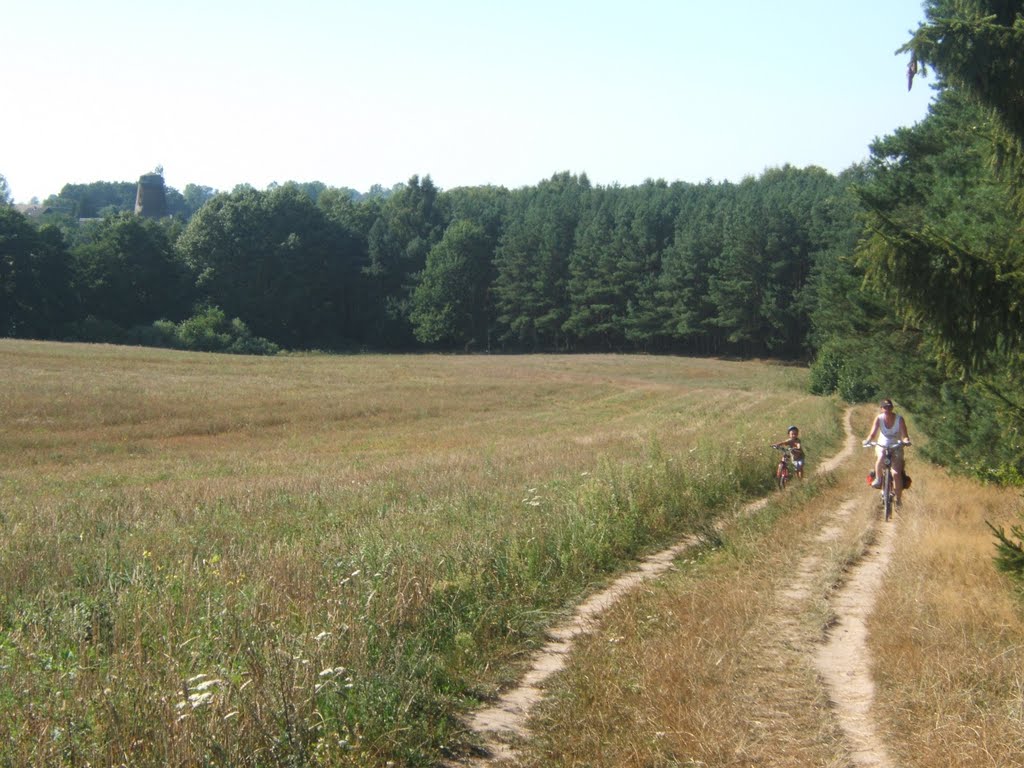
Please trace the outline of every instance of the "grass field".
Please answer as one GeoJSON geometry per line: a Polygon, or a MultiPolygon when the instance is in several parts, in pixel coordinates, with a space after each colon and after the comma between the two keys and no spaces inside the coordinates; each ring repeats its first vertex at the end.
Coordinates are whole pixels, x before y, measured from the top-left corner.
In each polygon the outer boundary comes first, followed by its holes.
{"type": "Polygon", "coordinates": [[[634,356],[298,356],[247,358],[116,347],[5,341],[0,352],[0,663],[0,765],[427,765],[471,746],[458,715],[509,682],[544,627],[582,595],[641,552],[693,529],[770,487],[774,457],[767,447],[792,421],[801,424],[813,460],[839,441],[836,404],[804,394],[804,370],[763,363],[634,356]]]}
{"type": "MultiPolygon", "coordinates": [[[[1000,526],[1019,522],[1023,506],[1019,489],[986,488],[923,463],[912,451],[907,459],[914,483],[893,523],[879,523],[878,495],[865,487],[864,476],[873,459],[862,454],[845,463],[829,481],[816,478],[780,494],[756,517],[739,519],[724,529],[721,544],[678,562],[678,570],[619,602],[604,618],[599,629],[580,642],[531,723],[532,739],[521,762],[524,767],[772,766],[776,768],[884,764],[852,754],[813,658],[834,618],[830,601],[854,562],[874,545],[877,525],[893,526],[894,550],[868,621],[870,657],[864,661],[875,683],[873,721],[893,764],[910,768],[1006,768],[1024,765],[1024,614],[1019,591],[993,566],[994,540],[985,522],[1000,526]]],[[[858,408],[853,424],[866,430],[874,409],[858,408]]],[[[915,445],[926,442],[923,430],[913,426],[915,445]]]]}

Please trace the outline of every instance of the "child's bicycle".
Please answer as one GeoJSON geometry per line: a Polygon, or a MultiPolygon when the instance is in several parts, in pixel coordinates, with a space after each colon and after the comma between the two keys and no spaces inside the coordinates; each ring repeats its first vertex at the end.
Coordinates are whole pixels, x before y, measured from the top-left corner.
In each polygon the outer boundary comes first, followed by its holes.
{"type": "MultiPolygon", "coordinates": [[[[910,441],[883,446],[874,441],[864,443],[864,447],[874,447],[878,446],[883,448],[882,467],[881,496],[885,522],[891,519],[895,496],[894,478],[892,469],[893,457],[896,449],[911,445],[910,441]]],[[[869,477],[873,476],[873,471],[869,477]]]]}
{"type": "Polygon", "coordinates": [[[792,474],[792,468],[793,462],[791,450],[789,446],[776,444],[771,447],[781,451],[781,455],[778,463],[776,469],[775,477],[777,485],[780,490],[784,489],[792,474]]]}

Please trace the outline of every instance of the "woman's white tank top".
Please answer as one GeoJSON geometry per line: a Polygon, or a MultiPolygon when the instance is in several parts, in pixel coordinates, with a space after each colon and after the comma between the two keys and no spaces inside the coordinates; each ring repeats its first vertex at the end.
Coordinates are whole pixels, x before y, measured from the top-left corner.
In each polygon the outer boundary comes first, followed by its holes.
{"type": "Polygon", "coordinates": [[[879,435],[878,442],[886,446],[899,442],[901,430],[900,429],[902,416],[898,415],[895,418],[891,427],[886,427],[884,417],[879,419],[879,435]]]}

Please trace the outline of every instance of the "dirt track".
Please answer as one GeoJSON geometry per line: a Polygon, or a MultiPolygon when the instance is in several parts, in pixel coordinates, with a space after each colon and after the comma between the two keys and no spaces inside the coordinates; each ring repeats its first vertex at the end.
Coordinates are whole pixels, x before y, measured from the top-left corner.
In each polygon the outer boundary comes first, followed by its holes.
{"type": "MultiPolygon", "coordinates": [[[[865,618],[869,614],[893,545],[893,526],[877,524],[864,534],[871,543],[865,556],[849,570],[841,588],[832,595],[831,606],[835,620],[825,643],[810,645],[796,636],[797,630],[790,617],[798,612],[801,601],[811,598],[812,585],[819,581],[822,559],[812,546],[786,585],[780,589],[778,609],[770,620],[775,626],[778,643],[814,656],[814,662],[826,687],[845,740],[851,765],[886,768],[892,764],[885,747],[876,734],[872,717],[873,690],[866,640],[865,618]]],[[[642,561],[639,566],[581,604],[569,621],[549,631],[549,642],[534,656],[520,684],[503,695],[493,706],[473,712],[467,725],[480,736],[488,754],[462,765],[484,766],[515,765],[515,745],[531,738],[526,723],[532,708],[544,697],[544,681],[563,668],[577,636],[594,631],[599,616],[632,588],[667,571],[678,556],[695,545],[696,540],[690,537],[642,561]]],[[[848,517],[861,493],[841,504],[823,522],[815,544],[826,548],[839,534],[841,523],[848,517]]],[[[819,473],[834,471],[853,455],[856,445],[848,411],[845,418],[846,438],[842,451],[817,467],[819,473]]],[[[767,504],[766,498],[746,506],[741,514],[750,514],[767,504]]]]}

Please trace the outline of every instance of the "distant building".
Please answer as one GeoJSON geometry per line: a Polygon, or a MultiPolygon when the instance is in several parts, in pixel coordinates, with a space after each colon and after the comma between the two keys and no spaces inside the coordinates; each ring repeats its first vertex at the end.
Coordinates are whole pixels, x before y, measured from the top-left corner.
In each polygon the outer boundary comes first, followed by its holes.
{"type": "Polygon", "coordinates": [[[141,176],[138,183],[135,210],[136,215],[152,218],[161,218],[168,215],[164,180],[161,173],[150,173],[141,176]]]}
{"type": "Polygon", "coordinates": [[[50,206],[34,203],[28,204],[14,204],[13,208],[26,217],[35,218],[52,212],[53,210],[50,206]]]}

